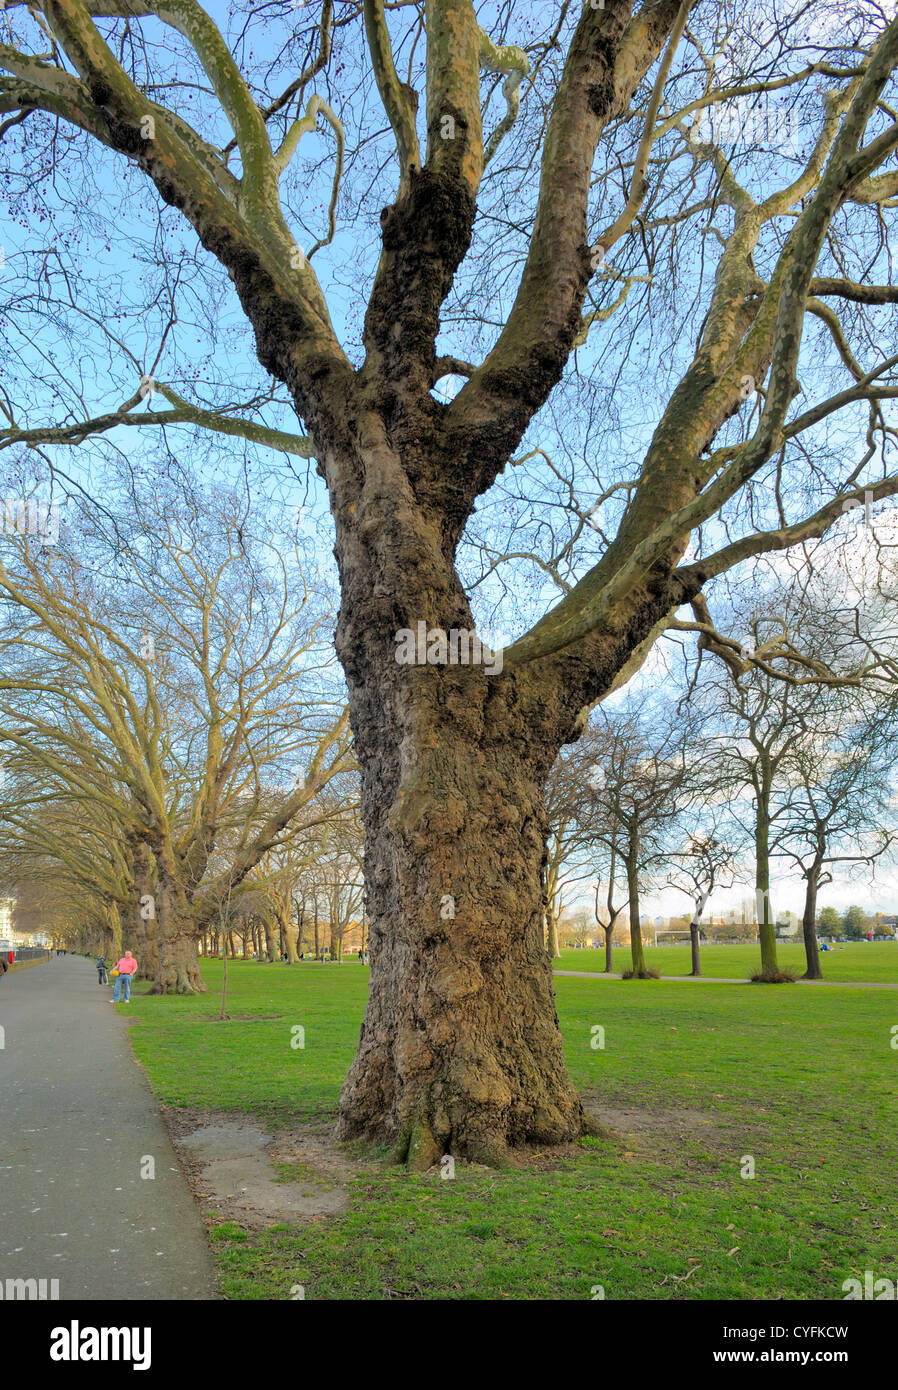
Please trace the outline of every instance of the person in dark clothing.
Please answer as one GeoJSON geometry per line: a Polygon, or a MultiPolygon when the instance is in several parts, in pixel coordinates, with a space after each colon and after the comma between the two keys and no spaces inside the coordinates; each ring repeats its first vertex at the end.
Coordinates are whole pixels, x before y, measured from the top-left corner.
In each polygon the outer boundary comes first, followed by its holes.
{"type": "Polygon", "coordinates": [[[107,963],[104,956],[100,955],[97,960],[98,984],[105,985],[108,983],[107,970],[107,963]]]}

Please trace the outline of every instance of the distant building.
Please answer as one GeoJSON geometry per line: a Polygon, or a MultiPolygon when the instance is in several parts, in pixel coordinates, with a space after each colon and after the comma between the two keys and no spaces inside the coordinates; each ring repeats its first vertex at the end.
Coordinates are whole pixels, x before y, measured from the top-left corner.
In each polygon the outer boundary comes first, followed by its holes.
{"type": "Polygon", "coordinates": [[[682,914],[678,917],[656,918],[655,934],[656,944],[677,944],[690,941],[689,920],[688,914],[682,914]]]}
{"type": "Polygon", "coordinates": [[[362,923],[355,921],[351,921],[347,926],[344,933],[342,945],[343,954],[356,953],[363,947],[363,927],[362,923]]]}
{"type": "Polygon", "coordinates": [[[14,946],[25,944],[26,940],[22,933],[16,931],[13,926],[13,917],[15,906],[15,898],[1,898],[0,903],[0,941],[9,943],[14,946]]]}

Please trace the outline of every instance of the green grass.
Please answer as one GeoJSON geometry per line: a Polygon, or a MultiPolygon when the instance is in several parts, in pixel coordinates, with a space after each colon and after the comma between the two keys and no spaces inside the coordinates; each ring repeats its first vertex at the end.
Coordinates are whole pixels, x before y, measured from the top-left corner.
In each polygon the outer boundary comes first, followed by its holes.
{"type": "MultiPolygon", "coordinates": [[[[846,943],[820,955],[823,978],[835,981],[862,981],[898,984],[898,943],[846,943]]],[[[708,977],[748,979],[760,966],[759,947],[755,944],[703,944],[701,950],[702,973],[708,977]]],[[[673,944],[645,948],[646,964],[666,976],[688,975],[691,968],[690,945],[673,944]]],[[[604,950],[571,950],[563,950],[555,969],[600,972],[604,970],[604,950]]],[[[803,946],[798,943],[777,942],[777,954],[780,967],[799,975],[806,969],[803,946]]],[[[614,970],[619,973],[630,966],[630,946],[614,946],[614,970]]]]}
{"type": "MultiPolygon", "coordinates": [[[[599,1111],[637,1111],[644,1131],[632,1138],[591,1138],[543,1171],[495,1172],[458,1163],[455,1180],[405,1174],[368,1152],[343,1215],[248,1235],[230,1222],[216,1228],[212,1242],[226,1294],[235,1299],[294,1299],[301,1285],[307,1299],[590,1299],[599,1285],[608,1299],[842,1299],[841,1282],[866,1270],[897,1277],[893,1139],[898,1125],[898,1052],[890,1048],[898,1003],[891,991],[557,979],[557,999],[570,1073],[599,1111]],[[739,1176],[746,1155],[756,1162],[754,1180],[739,1176]],[[604,1049],[590,1047],[596,1024],[605,1029],[604,1049]]],[[[354,1051],[368,983],[366,967],[232,965],[231,1013],[283,1015],[276,1021],[214,1023],[215,994],[192,999],[133,998],[133,1045],[160,1097],[171,1104],[251,1111],[273,1127],[334,1116],[340,1083],[354,1051]],[[293,1023],[305,1027],[305,1049],[289,1047],[293,1023]]],[[[220,982],[220,963],[203,965],[210,987],[220,982]]],[[[611,1128],[626,1131],[619,1115],[611,1128]]]]}
{"type": "Polygon", "coordinates": [[[221,962],[206,961],[202,971],[211,991],[204,996],[162,997],[134,994],[128,1012],[151,1027],[133,1030],[135,1052],[146,1067],[158,1094],[169,1104],[249,1111],[278,1126],[296,1119],[307,1121],[334,1114],[335,1100],[354,1054],[367,991],[368,968],[358,965],[276,965],[230,962],[228,1014],[241,1016],[219,1024],[221,962]],[[293,1048],[295,1026],[305,1029],[305,1048],[293,1048]]]}

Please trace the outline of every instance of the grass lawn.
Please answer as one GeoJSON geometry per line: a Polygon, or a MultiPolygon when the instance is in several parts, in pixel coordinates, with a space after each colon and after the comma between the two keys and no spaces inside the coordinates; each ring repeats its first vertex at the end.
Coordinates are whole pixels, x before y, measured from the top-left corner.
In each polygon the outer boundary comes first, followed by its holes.
{"type": "MultiPolygon", "coordinates": [[[[865,981],[898,984],[898,943],[871,943],[838,944],[820,957],[824,980],[865,981]]],[[[746,979],[760,968],[760,947],[755,944],[703,944],[701,950],[702,972],[707,977],[746,979]]],[[[691,968],[690,945],[673,944],[645,948],[646,964],[666,976],[688,975],[691,968]]],[[[601,972],[604,968],[604,950],[570,950],[563,950],[556,964],[556,969],[601,972]]],[[[779,941],[776,946],[779,965],[800,977],[806,967],[803,945],[779,941]]],[[[616,946],[614,952],[614,971],[619,972],[630,967],[630,946],[616,946]]]]}
{"type": "MultiPolygon", "coordinates": [[[[585,1140],[563,1160],[534,1158],[526,1171],[501,1173],[458,1163],[454,1181],[387,1168],[380,1153],[363,1152],[344,1214],[253,1234],[229,1223],[212,1232],[224,1288],[231,1299],[285,1299],[301,1284],[307,1299],[591,1299],[600,1285],[607,1299],[842,1299],[842,1280],[872,1270],[880,1277],[898,1278],[894,1166],[898,1111],[898,1052],[891,1047],[898,1003],[891,991],[557,979],[557,1003],[571,1074],[611,1132],[585,1140]],[[604,1028],[604,1049],[591,1048],[596,1024],[604,1028]],[[741,1177],[748,1155],[754,1159],[755,1178],[741,1177]]],[[[171,1105],[253,1112],[275,1130],[303,1121],[328,1122],[334,1117],[339,1087],[354,1052],[369,973],[361,966],[232,964],[229,1012],[248,1017],[213,1023],[221,964],[203,964],[211,994],[191,999],[132,997],[132,1043],[160,1098],[171,1105]],[[290,1048],[291,1026],[305,1028],[305,1048],[290,1048]]],[[[855,947],[861,971],[893,947],[855,947]]]]}

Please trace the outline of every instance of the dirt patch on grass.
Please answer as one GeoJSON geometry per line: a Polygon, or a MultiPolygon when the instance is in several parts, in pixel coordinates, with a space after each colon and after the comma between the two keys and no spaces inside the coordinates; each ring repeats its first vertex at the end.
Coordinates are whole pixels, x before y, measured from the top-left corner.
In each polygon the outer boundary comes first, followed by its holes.
{"type": "Polygon", "coordinates": [[[339,1152],[320,1124],[300,1125],[271,1135],[256,1118],[243,1113],[167,1108],[162,1110],[180,1162],[208,1227],[232,1221],[248,1230],[261,1230],[279,1223],[300,1224],[341,1213],[348,1205],[347,1181],[361,1172],[361,1166],[339,1152]]]}
{"type": "MultiPolygon", "coordinates": [[[[299,1225],[338,1215],[349,1206],[348,1182],[379,1166],[384,1158],[353,1145],[338,1149],[333,1140],[332,1119],[315,1121],[269,1132],[263,1120],[246,1113],[163,1107],[163,1114],[185,1175],[208,1228],[232,1221],[247,1231],[260,1231],[279,1223],[299,1225]]],[[[606,1105],[601,1098],[583,1097],[590,1133],[613,1143],[627,1157],[683,1157],[684,1146],[699,1144],[705,1149],[723,1149],[727,1142],[717,1115],[696,1110],[641,1106],[606,1105]]],[[[583,1158],[584,1147],[579,1141],[546,1148],[527,1144],[509,1153],[509,1169],[524,1172],[549,1172],[583,1158]]],[[[424,1177],[439,1179],[444,1176],[439,1163],[424,1177]]],[[[464,1163],[465,1168],[479,1169],[481,1165],[464,1163]]]]}
{"type": "Polygon", "coordinates": [[[698,1142],[713,1148],[723,1147],[726,1141],[720,1119],[715,1113],[681,1108],[669,1108],[648,1106],[609,1106],[598,1100],[583,1096],[583,1105],[596,1135],[648,1153],[662,1154],[682,1148],[684,1141],[698,1142]]]}

